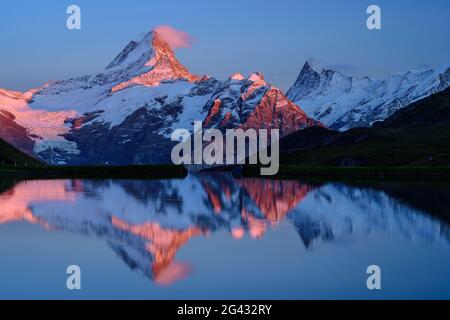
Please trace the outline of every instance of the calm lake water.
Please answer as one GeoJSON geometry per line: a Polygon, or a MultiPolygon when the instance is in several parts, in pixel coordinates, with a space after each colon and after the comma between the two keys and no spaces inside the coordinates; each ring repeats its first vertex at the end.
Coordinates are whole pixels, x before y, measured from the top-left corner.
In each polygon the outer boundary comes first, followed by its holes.
{"type": "Polygon", "coordinates": [[[92,180],[0,181],[0,298],[38,298],[213,299],[286,299],[395,298],[408,299],[450,299],[450,183],[397,183],[369,184],[321,183],[252,179],[235,180],[229,174],[192,175],[182,180],[92,180]],[[382,291],[368,291],[366,268],[371,265],[380,265],[382,272],[382,291]],[[80,265],[82,291],[69,291],[66,287],[66,268],[70,265],[80,265]]]}

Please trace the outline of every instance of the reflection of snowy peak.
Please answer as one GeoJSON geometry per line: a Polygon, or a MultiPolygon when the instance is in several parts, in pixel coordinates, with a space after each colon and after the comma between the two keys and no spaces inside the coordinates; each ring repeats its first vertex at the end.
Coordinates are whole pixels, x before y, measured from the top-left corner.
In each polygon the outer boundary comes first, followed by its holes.
{"type": "Polygon", "coordinates": [[[139,270],[154,281],[166,284],[186,276],[190,270],[189,266],[176,262],[176,252],[193,238],[225,230],[235,239],[241,239],[247,235],[255,239],[263,238],[273,225],[286,221],[295,227],[306,247],[311,247],[319,242],[326,243],[385,234],[408,241],[420,241],[448,245],[450,241],[449,225],[429,217],[426,213],[412,208],[380,191],[337,184],[328,184],[324,186],[312,186],[293,181],[246,179],[234,180],[231,175],[194,175],[182,180],[145,181],[141,180],[71,181],[32,181],[22,182],[0,195],[0,225],[21,220],[43,225],[47,230],[72,232],[104,239],[130,268],[139,270]]]}
{"type": "Polygon", "coordinates": [[[439,70],[411,71],[401,74],[392,75],[383,80],[373,80],[367,77],[361,78],[346,76],[335,70],[325,70],[319,71],[307,62],[302,69],[298,78],[293,86],[286,95],[289,99],[301,105],[308,115],[322,122],[333,129],[344,130],[360,126],[368,127],[375,122],[384,120],[398,110],[416,101],[446,89],[450,84],[450,68],[443,68],[439,70]]]}
{"type": "Polygon", "coordinates": [[[332,242],[353,237],[363,237],[378,233],[382,233],[412,241],[435,242],[449,243],[450,239],[445,231],[447,226],[434,219],[430,219],[427,215],[400,202],[387,195],[386,193],[370,189],[355,188],[340,184],[329,184],[319,189],[313,190],[291,214],[290,218],[298,230],[306,246],[311,246],[318,241],[332,242]]]}
{"type": "MultiPolygon", "coordinates": [[[[280,128],[282,136],[319,123],[309,118],[297,105],[287,99],[281,91],[267,83],[262,75],[256,73],[246,78],[237,73],[225,81],[193,75],[178,61],[169,45],[155,32],[150,32],[139,42],[132,41],[123,50],[102,72],[61,81],[50,82],[38,89],[25,93],[5,93],[0,91],[0,110],[5,110],[17,117],[16,124],[26,131],[32,144],[32,151],[44,160],[53,163],[86,164],[137,164],[170,162],[170,150],[173,145],[169,138],[174,129],[183,128],[192,130],[193,121],[203,121],[208,128],[280,128]]],[[[10,134],[0,132],[0,137],[16,145],[10,134]]]]}

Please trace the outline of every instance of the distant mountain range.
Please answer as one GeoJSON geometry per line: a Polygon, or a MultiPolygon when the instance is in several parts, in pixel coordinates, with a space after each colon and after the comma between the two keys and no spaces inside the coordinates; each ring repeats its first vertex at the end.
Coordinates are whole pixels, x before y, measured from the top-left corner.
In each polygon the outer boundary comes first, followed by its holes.
{"type": "Polygon", "coordinates": [[[287,93],[288,98],[301,106],[309,116],[320,121],[332,129],[342,131],[357,127],[369,127],[374,123],[382,121],[396,112],[416,101],[441,91],[450,86],[450,70],[449,66],[434,70],[413,71],[389,76],[382,80],[373,80],[368,77],[361,78],[346,76],[336,70],[320,70],[307,61],[294,85],[287,93]]]}
{"type": "Polygon", "coordinates": [[[178,61],[169,45],[153,30],[140,41],[131,41],[103,71],[66,80],[49,82],[41,87],[24,93],[0,89],[0,138],[11,144],[21,151],[52,164],[108,164],[113,165],[170,163],[170,152],[175,143],[170,140],[171,133],[176,129],[181,128],[192,130],[194,121],[203,121],[204,128],[217,128],[223,131],[231,128],[280,129],[282,138],[304,129],[313,127],[317,129],[308,132],[324,132],[320,128],[325,125],[331,129],[343,131],[356,127],[368,127],[387,118],[399,110],[416,101],[446,89],[450,83],[450,68],[442,68],[438,70],[414,71],[388,77],[384,80],[349,77],[332,70],[318,70],[307,61],[294,85],[285,95],[281,90],[267,83],[260,72],[246,77],[238,73],[223,81],[205,76],[194,75],[178,61]]]}

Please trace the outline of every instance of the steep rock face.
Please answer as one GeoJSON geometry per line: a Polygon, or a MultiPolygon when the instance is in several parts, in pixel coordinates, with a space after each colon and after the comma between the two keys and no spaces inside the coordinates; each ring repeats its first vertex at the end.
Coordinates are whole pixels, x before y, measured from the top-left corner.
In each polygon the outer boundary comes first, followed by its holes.
{"type": "Polygon", "coordinates": [[[246,79],[241,79],[241,77],[234,75],[225,83],[219,83],[217,88],[210,99],[205,106],[204,111],[209,111],[205,123],[206,127],[211,128],[225,129],[239,127],[243,129],[280,129],[280,135],[284,136],[304,128],[321,124],[307,116],[298,106],[293,103],[278,89],[267,83],[261,73],[254,73],[246,79]]]}
{"type": "Polygon", "coordinates": [[[278,88],[272,88],[267,90],[264,95],[255,108],[251,113],[249,117],[243,126],[244,129],[255,128],[280,129],[280,136],[283,137],[304,128],[321,125],[319,122],[310,118],[297,106],[284,96],[284,95],[278,88]]]}
{"type": "Polygon", "coordinates": [[[302,69],[298,78],[293,86],[287,93],[287,97],[296,103],[300,104],[308,115],[317,119],[332,129],[343,131],[355,127],[369,127],[375,122],[384,120],[400,109],[416,101],[441,91],[450,86],[450,68],[445,67],[436,70],[412,71],[401,74],[392,75],[383,80],[373,80],[367,77],[359,78],[346,76],[335,70],[319,70],[307,62],[302,69]]]}
{"type": "Polygon", "coordinates": [[[238,73],[224,81],[193,75],[178,61],[169,45],[155,32],[150,32],[139,42],[131,41],[103,72],[62,81],[49,82],[40,88],[26,93],[9,93],[6,111],[16,118],[15,122],[24,128],[32,141],[34,153],[46,162],[64,164],[127,164],[170,163],[170,151],[174,144],[169,140],[173,131],[179,128],[193,130],[193,122],[202,121],[205,127],[224,130],[229,128],[280,129],[282,136],[319,123],[311,119],[296,105],[287,99],[281,91],[266,82],[262,74],[256,73],[246,78],[238,73]],[[20,106],[11,107],[14,103],[20,106]]]}

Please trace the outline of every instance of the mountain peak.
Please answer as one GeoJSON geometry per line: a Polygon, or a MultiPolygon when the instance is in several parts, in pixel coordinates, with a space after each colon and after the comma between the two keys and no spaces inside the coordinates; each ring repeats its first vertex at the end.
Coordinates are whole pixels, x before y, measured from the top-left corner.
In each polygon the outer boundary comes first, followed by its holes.
{"type": "Polygon", "coordinates": [[[312,65],[311,61],[306,61],[293,87],[287,91],[287,97],[293,101],[297,101],[306,96],[314,90],[319,86],[320,82],[321,75],[312,65]]]}
{"type": "Polygon", "coordinates": [[[120,83],[113,88],[112,92],[120,91],[132,85],[155,86],[161,84],[161,82],[178,80],[197,81],[199,77],[190,73],[177,59],[169,44],[155,31],[151,31],[145,35],[143,39],[139,42],[130,42],[125,48],[108,67],[108,69],[121,67],[128,70],[138,70],[137,75],[128,81],[120,83]]]}
{"type": "Polygon", "coordinates": [[[106,68],[107,70],[119,67],[126,67],[130,66],[135,65],[143,66],[154,54],[153,40],[155,37],[155,32],[151,31],[144,36],[139,42],[134,41],[130,41],[128,44],[116,57],[106,68]]]}
{"type": "Polygon", "coordinates": [[[253,82],[256,83],[265,83],[265,78],[263,74],[264,73],[258,72],[254,72],[256,73],[252,73],[249,77],[248,80],[253,82]]]}
{"type": "Polygon", "coordinates": [[[240,73],[235,73],[231,75],[229,79],[231,80],[240,81],[245,80],[245,77],[240,73]]]}
{"type": "Polygon", "coordinates": [[[322,69],[320,68],[314,63],[310,60],[307,60],[304,65],[301,71],[301,72],[306,73],[321,73],[322,71],[322,69]]]}

